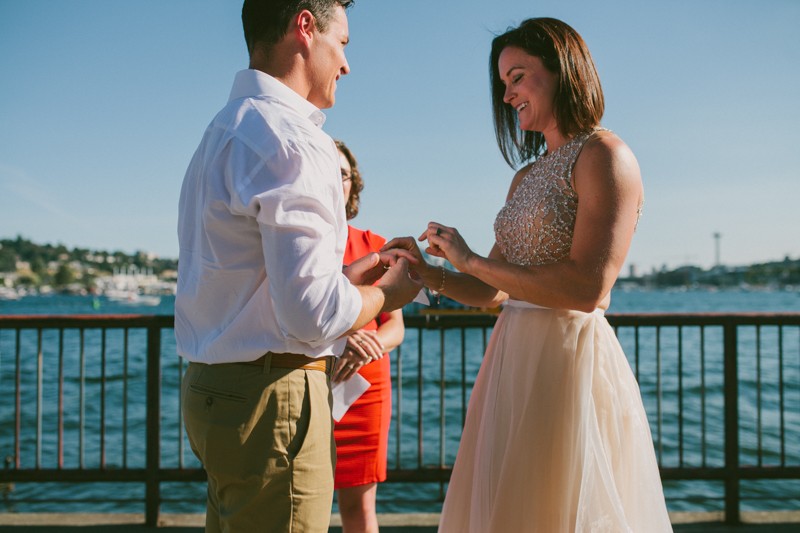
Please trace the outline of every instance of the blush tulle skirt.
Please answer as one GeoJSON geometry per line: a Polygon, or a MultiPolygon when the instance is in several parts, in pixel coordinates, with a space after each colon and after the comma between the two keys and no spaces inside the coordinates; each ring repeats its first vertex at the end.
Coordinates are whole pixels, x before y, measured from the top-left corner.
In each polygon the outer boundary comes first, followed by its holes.
{"type": "Polygon", "coordinates": [[[471,396],[458,454],[442,511],[439,531],[446,533],[499,533],[672,532],[665,504],[652,438],[637,382],[614,333],[603,314],[541,308],[512,300],[501,313],[493,332],[471,396]]]}

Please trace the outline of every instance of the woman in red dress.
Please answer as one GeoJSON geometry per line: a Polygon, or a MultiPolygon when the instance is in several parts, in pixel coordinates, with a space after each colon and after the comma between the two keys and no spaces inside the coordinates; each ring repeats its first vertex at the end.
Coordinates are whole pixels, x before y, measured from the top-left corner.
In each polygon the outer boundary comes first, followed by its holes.
{"type": "MultiPolygon", "coordinates": [[[[337,461],[335,475],[335,487],[338,491],[338,503],[344,533],[377,532],[376,501],[377,483],[386,480],[388,436],[391,414],[391,386],[389,352],[402,343],[404,332],[402,309],[385,313],[349,337],[344,352],[337,362],[332,378],[334,382],[350,379],[357,372],[370,382],[370,387],[350,407],[334,428],[337,451],[337,461]]],[[[354,157],[344,143],[337,141],[341,165],[347,219],[351,220],[357,215],[363,183],[354,157]]],[[[369,253],[378,251],[386,242],[384,238],[369,231],[348,226],[348,240],[343,262],[347,264],[369,253]]]]}

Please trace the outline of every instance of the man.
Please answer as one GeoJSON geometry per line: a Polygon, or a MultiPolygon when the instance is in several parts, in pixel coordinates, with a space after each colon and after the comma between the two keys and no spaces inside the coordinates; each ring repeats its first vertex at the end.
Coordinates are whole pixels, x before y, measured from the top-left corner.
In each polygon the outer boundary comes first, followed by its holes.
{"type": "Polygon", "coordinates": [[[181,191],[178,229],[180,248],[175,327],[178,353],[190,361],[182,385],[182,407],[189,441],[208,474],[206,531],[327,532],[332,501],[335,452],[332,436],[329,378],[334,355],[342,352],[347,334],[360,328],[379,313],[396,309],[412,300],[422,285],[409,277],[407,259],[392,260],[373,254],[341,270],[347,231],[338,155],[332,139],[320,129],[325,117],[320,110],[333,106],[337,80],[350,71],[343,50],[349,39],[345,10],[353,0],[245,0],[242,15],[251,68],[237,74],[229,101],[210,124],[188,168],[181,191]]]}

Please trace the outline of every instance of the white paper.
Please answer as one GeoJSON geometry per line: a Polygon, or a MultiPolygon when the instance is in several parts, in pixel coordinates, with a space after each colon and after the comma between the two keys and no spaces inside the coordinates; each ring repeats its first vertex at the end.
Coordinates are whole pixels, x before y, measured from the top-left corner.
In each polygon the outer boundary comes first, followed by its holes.
{"type": "Polygon", "coordinates": [[[331,388],[333,399],[332,415],[335,421],[339,422],[349,408],[370,386],[370,382],[356,372],[351,378],[345,381],[335,383],[331,388]]]}
{"type": "Polygon", "coordinates": [[[413,302],[419,303],[423,305],[427,306],[431,305],[428,297],[424,289],[421,289],[418,294],[414,299],[413,302]]]}

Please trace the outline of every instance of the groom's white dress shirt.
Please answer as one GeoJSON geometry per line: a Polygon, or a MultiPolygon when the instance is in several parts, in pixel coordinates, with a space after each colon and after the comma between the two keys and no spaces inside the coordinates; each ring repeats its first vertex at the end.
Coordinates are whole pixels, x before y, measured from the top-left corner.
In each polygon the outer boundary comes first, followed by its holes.
{"type": "Polygon", "coordinates": [[[175,330],[178,353],[191,362],[220,363],[255,360],[266,352],[303,354],[313,357],[340,354],[346,339],[337,339],[353,325],[361,309],[361,296],[341,272],[347,233],[338,152],[331,138],[321,128],[326,117],[320,110],[276,79],[253,69],[237,73],[229,101],[209,125],[187,171],[181,191],[178,227],[179,246],[178,285],[175,306],[175,330]]]}

